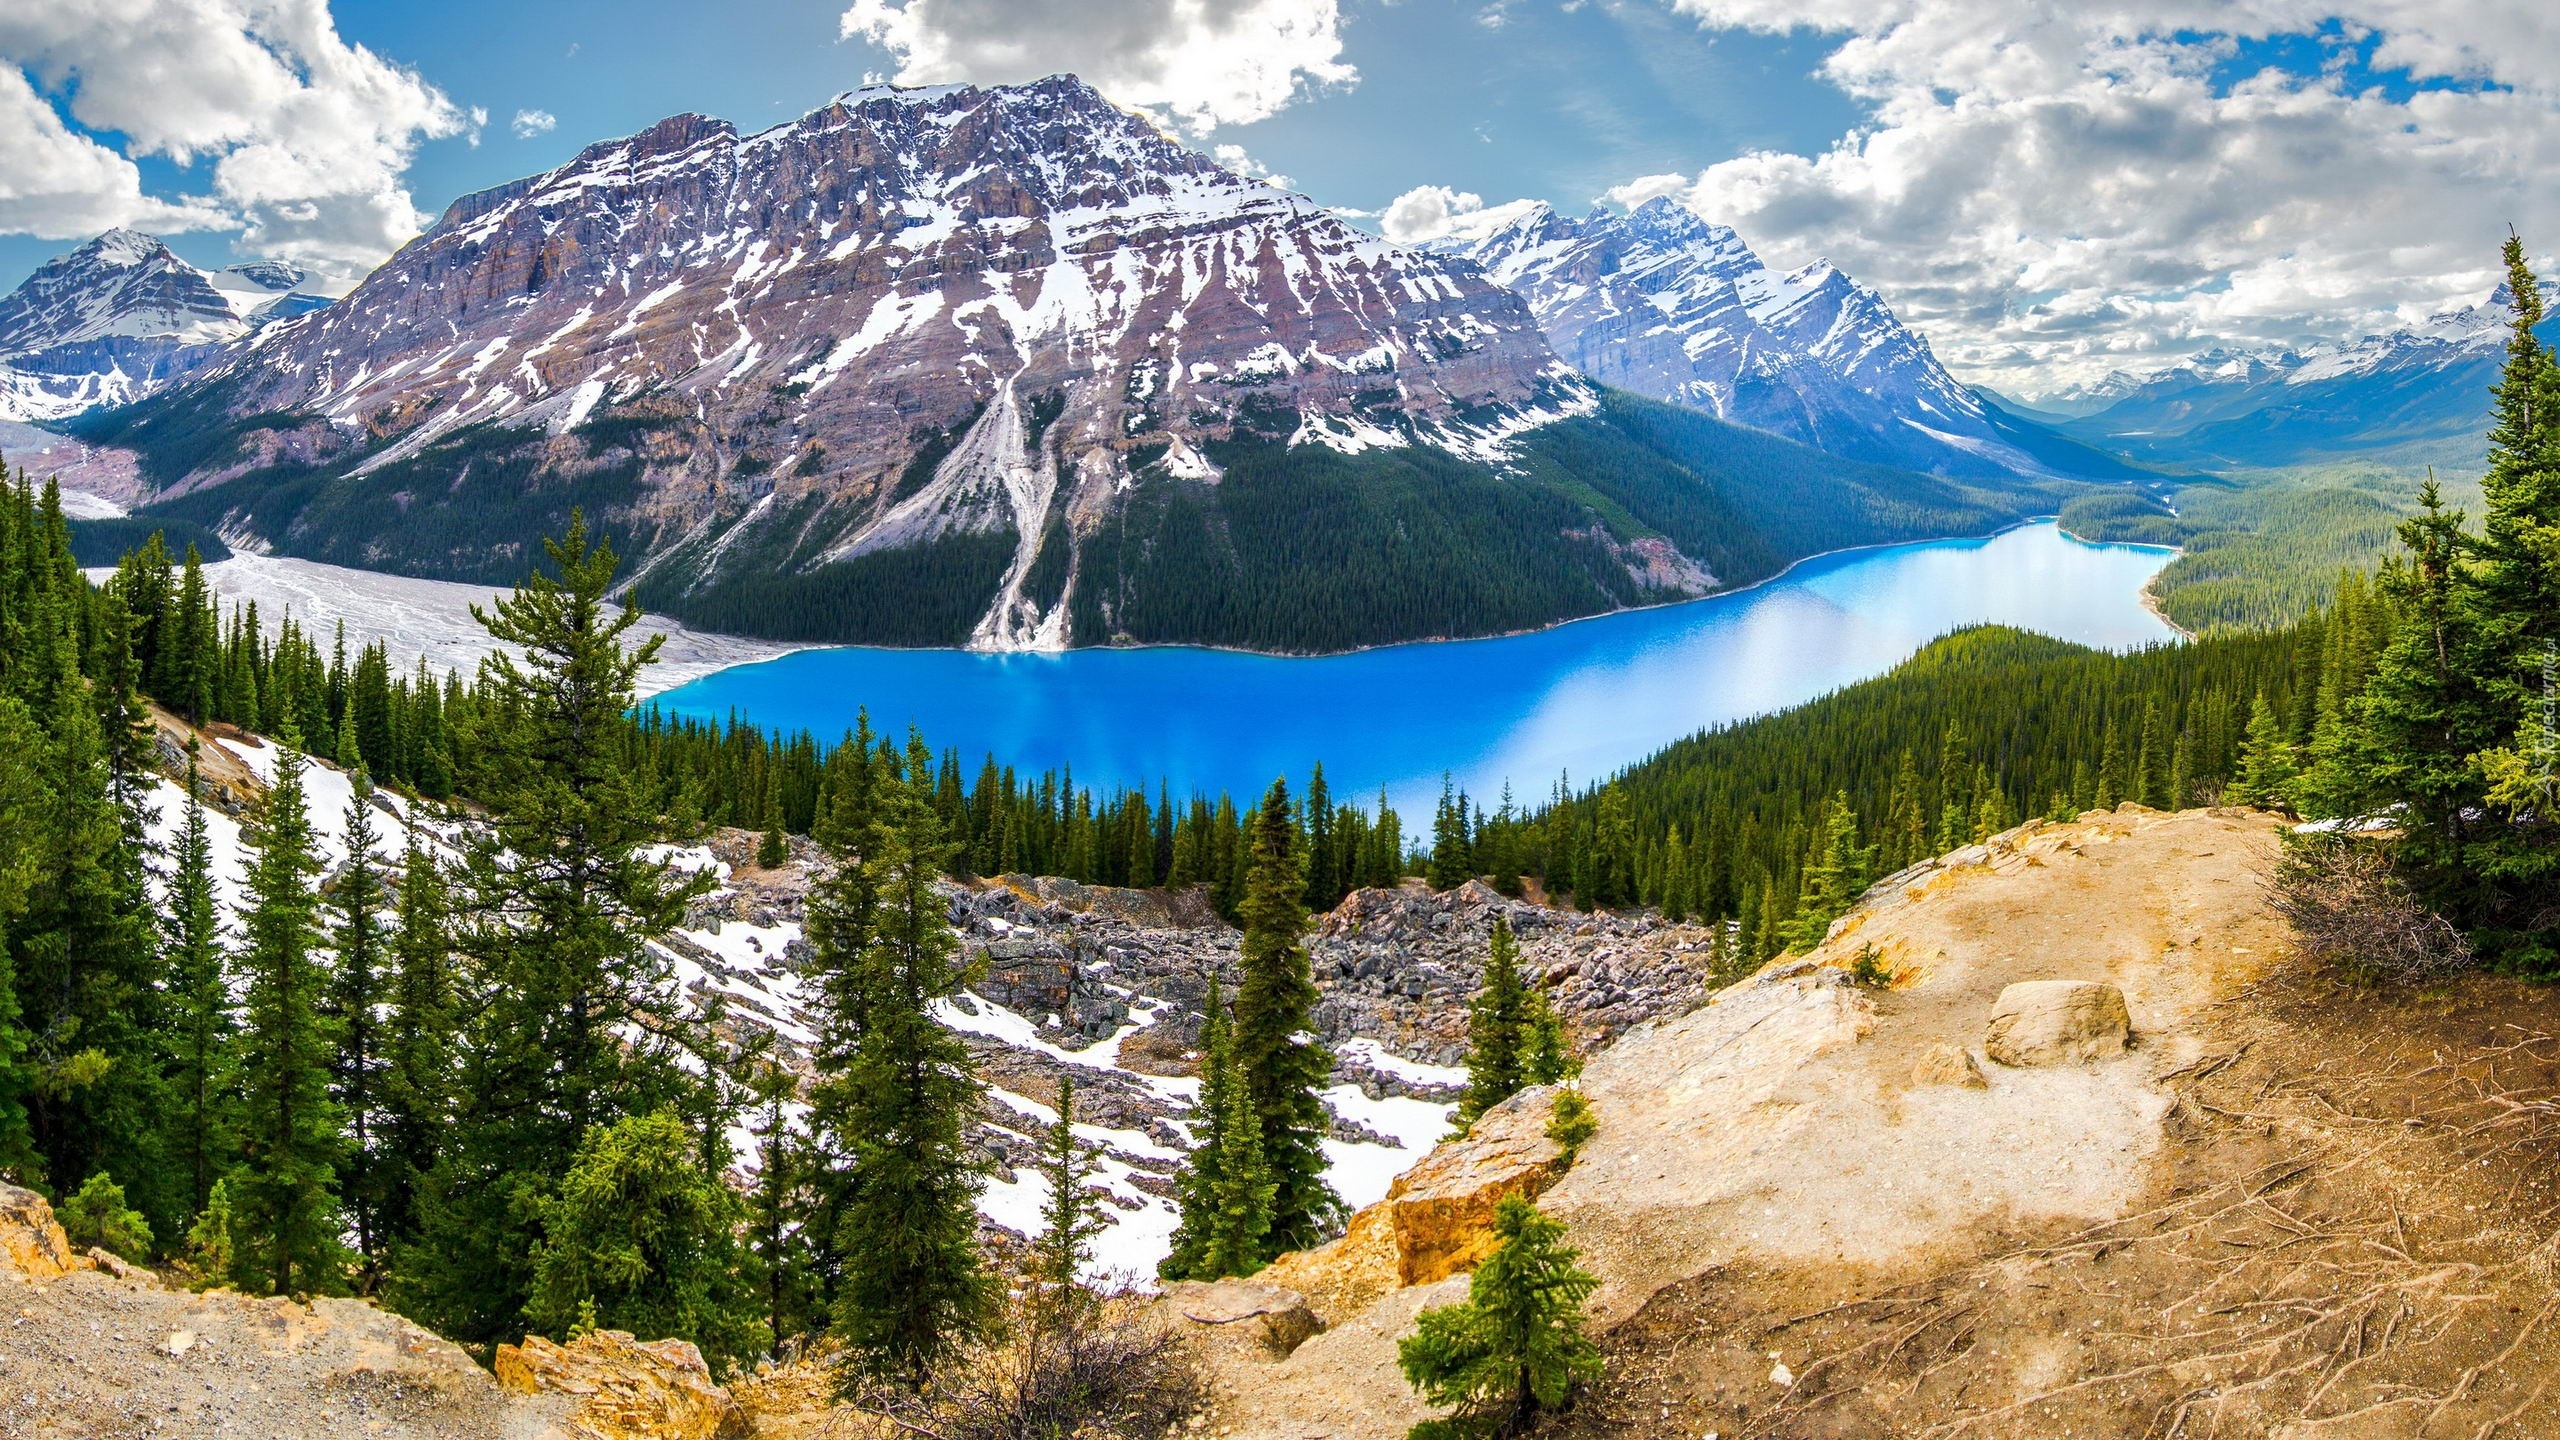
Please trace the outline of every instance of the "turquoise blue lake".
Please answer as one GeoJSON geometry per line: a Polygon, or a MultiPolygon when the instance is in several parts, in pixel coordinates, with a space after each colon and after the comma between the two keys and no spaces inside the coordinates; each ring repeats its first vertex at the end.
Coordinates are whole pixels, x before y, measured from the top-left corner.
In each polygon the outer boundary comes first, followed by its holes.
{"type": "Polygon", "coordinates": [[[1905,545],[1821,556],[1756,589],[1509,637],[1401,645],[1334,657],[1280,658],[1178,646],[1019,656],[855,647],[811,650],[715,673],[657,697],[666,710],[715,720],[735,713],[769,728],[837,737],[866,706],[875,727],[897,733],[914,723],[935,747],[957,746],[971,769],[986,752],[1026,773],[1072,765],[1078,783],[1255,794],[1281,773],[1297,788],[1319,760],[1337,796],[1387,791],[1409,823],[1427,819],[1444,771],[1489,804],[1507,780],[1524,801],[1546,794],[1560,774],[1594,780],[1703,728],[1791,706],[1888,669],[1932,639],[1966,625],[1992,621],[2118,651],[2176,637],[2140,603],[2139,590],[2173,553],[2159,548],[2081,543],[2046,521],[1985,538],[1905,545]]]}

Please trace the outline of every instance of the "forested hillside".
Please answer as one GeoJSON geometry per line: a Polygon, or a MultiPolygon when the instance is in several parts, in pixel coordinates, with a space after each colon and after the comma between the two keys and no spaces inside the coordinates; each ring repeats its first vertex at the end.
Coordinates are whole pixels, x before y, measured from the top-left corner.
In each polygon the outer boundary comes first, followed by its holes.
{"type": "MultiPolygon", "coordinates": [[[[2416,511],[2430,471],[2366,460],[2223,475],[2075,496],[2061,510],[2062,528],[2084,540],[2181,546],[2183,551],[2154,581],[2153,590],[2166,617],[2187,630],[2288,625],[2331,601],[2342,573],[2372,573],[2394,543],[2400,522],[2416,511]]],[[[2478,508],[2477,470],[2446,472],[2439,480],[2452,503],[2478,508]]]]}

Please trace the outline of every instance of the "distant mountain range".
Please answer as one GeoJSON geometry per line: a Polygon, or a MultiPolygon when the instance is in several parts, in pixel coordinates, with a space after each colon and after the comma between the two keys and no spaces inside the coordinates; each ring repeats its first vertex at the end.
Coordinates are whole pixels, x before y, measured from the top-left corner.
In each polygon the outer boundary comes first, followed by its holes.
{"type": "Polygon", "coordinates": [[[85,416],[76,433],[135,453],[156,514],[194,520],[249,544],[370,568],[481,581],[511,579],[578,505],[636,562],[635,594],[654,607],[709,627],[794,638],[1022,649],[1120,641],[1202,641],[1290,651],[1512,629],[1744,583],[1823,548],[1984,530],[2055,505],[2052,489],[1999,466],[1957,479],[1851,460],[1592,383],[1559,358],[1530,305],[1461,258],[1388,245],[1303,197],[1233,174],[1064,75],[1022,86],[862,90],[760,134],[689,114],[590,148],[557,170],[464,198],[340,302],[237,339],[216,361],[139,404],[85,416]]]}
{"type": "Polygon", "coordinates": [[[327,305],[327,298],[301,292],[305,272],[274,262],[249,262],[210,272],[187,263],[153,238],[119,228],[45,264],[0,302],[0,421],[54,421],[95,408],[129,403],[198,367],[263,324],[327,305]]]}
{"type": "MultiPolygon", "coordinates": [[[[2147,375],[2117,372],[2089,387],[2038,400],[2030,414],[2077,438],[2158,465],[2214,470],[2363,459],[2476,470],[2484,461],[2490,402],[2512,323],[2511,296],[2502,285],[2485,303],[2434,316],[2422,325],[2348,341],[2295,348],[2216,349],[2147,375]]],[[[2543,325],[2545,339],[2560,337],[2560,319],[2543,325]]]]}
{"type": "Polygon", "coordinates": [[[1768,268],[1734,229],[1709,222],[1665,197],[1622,215],[1598,210],[1576,221],[1542,204],[1502,208],[1429,248],[1473,261],[1492,279],[1521,293],[1560,356],[1596,380],[1804,442],[1833,454],[1940,474],[1983,478],[2056,473],[2116,479],[2130,473],[2120,463],[2013,416],[1956,381],[1937,361],[1924,338],[1903,325],[1880,296],[1825,261],[1784,272],[1768,268]]]}

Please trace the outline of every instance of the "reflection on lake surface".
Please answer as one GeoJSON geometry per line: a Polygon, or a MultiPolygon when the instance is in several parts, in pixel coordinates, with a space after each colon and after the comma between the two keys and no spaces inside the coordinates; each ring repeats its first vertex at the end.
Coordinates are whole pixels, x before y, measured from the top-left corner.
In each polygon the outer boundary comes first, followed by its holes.
{"type": "Polygon", "coordinates": [[[2082,544],[2043,522],[1984,539],[1909,544],[1818,558],[1757,589],[1502,638],[1404,645],[1334,657],[1284,658],[1175,647],[1021,655],[849,647],[806,651],[718,672],[658,697],[668,711],[715,719],[735,712],[770,728],[836,737],[868,706],[874,726],[895,733],[917,724],[935,747],[957,746],[970,769],[986,751],[1023,773],[1071,765],[1081,785],[1168,782],[1177,798],[1194,789],[1255,794],[1279,773],[1301,784],[1311,762],[1322,761],[1337,797],[1387,790],[1405,815],[1427,817],[1443,771],[1488,803],[1508,779],[1524,801],[1547,793],[1560,772],[1596,779],[1699,729],[1800,703],[1891,667],[1931,639],[1967,624],[1995,622],[2115,650],[2175,637],[2139,600],[2139,588],[2172,557],[2164,548],[2082,544]]]}

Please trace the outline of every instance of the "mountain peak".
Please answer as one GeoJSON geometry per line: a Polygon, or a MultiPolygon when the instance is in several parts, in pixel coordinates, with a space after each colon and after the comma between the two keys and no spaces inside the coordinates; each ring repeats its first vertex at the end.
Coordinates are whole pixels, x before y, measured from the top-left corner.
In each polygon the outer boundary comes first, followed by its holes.
{"type": "Polygon", "coordinates": [[[1846,456],[1944,473],[1990,478],[2043,472],[2043,466],[2013,446],[1976,397],[1947,374],[1922,338],[1901,324],[1881,298],[1824,260],[1782,273],[1769,268],[1734,229],[1708,220],[1672,197],[1655,197],[1623,215],[1601,211],[1576,222],[1552,216],[1535,228],[1516,223],[1435,241],[1432,248],[1471,259],[1525,297],[1561,357],[1606,383],[1762,428],[1846,456]]]}
{"type": "Polygon", "coordinates": [[[78,257],[92,264],[122,268],[149,263],[163,256],[176,258],[158,238],[118,227],[108,229],[67,256],[57,257],[55,264],[78,257]]]}

